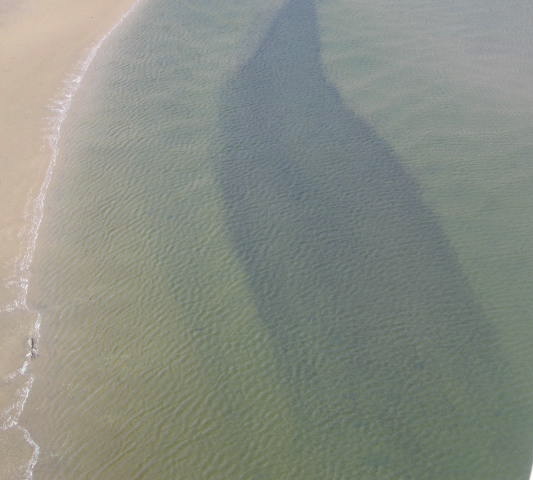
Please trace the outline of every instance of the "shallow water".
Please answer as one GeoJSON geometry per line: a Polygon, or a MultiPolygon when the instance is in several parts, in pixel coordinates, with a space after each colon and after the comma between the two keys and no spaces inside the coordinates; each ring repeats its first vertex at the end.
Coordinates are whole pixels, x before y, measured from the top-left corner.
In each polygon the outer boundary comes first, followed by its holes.
{"type": "MultiPolygon", "coordinates": [[[[153,1],[106,45],[87,74],[67,120],[40,237],[29,298],[44,318],[39,358],[32,365],[36,380],[23,420],[42,449],[35,478],[332,479],[528,479],[533,441],[533,384],[526,368],[533,359],[527,319],[530,306],[522,278],[527,278],[529,263],[492,272],[480,270],[488,257],[502,264],[501,251],[481,237],[518,202],[526,213],[533,202],[524,194],[524,183],[504,182],[506,202],[489,195],[499,188],[474,172],[499,168],[509,146],[485,135],[482,146],[473,132],[459,173],[448,153],[457,150],[456,131],[482,125],[468,112],[480,106],[470,77],[448,58],[444,47],[457,31],[442,5],[424,2],[424,15],[408,17],[412,28],[402,33],[424,42],[428,18],[444,18],[442,27],[424,71],[407,38],[401,56],[395,46],[407,13],[386,3],[296,0],[266,4],[257,1],[153,1]],[[450,179],[461,173],[473,187],[467,192],[450,179]],[[453,104],[452,114],[441,119],[443,97],[453,104]],[[417,103],[416,85],[423,85],[423,103],[417,103]],[[446,65],[451,73],[439,76],[435,65],[446,65]],[[489,211],[479,220],[479,204],[489,211]]],[[[533,178],[524,155],[531,151],[526,128],[516,135],[514,165],[520,178],[533,178]]],[[[472,27],[479,5],[466,1],[460,28],[472,27]]],[[[506,113],[493,108],[484,121],[514,128],[506,113]]],[[[524,229],[514,230],[525,259],[532,246],[524,229]]],[[[497,43],[518,51],[513,41],[497,43]]],[[[516,244],[499,236],[509,250],[516,244]]]]}

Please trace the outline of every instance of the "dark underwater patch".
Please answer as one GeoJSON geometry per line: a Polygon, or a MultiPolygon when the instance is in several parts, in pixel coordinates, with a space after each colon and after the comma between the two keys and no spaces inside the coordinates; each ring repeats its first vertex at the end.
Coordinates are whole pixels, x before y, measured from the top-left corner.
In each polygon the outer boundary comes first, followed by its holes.
{"type": "Polygon", "coordinates": [[[509,408],[508,368],[498,348],[498,338],[475,301],[436,216],[422,202],[419,189],[394,152],[365,120],[346,107],[334,86],[325,77],[320,55],[320,40],[313,0],[289,0],[274,20],[257,51],[229,81],[221,97],[220,116],[226,145],[216,168],[226,207],[228,227],[240,259],[245,267],[262,321],[267,326],[278,354],[281,376],[294,393],[294,415],[300,419],[305,454],[328,457],[323,472],[336,471],[335,478],[372,478],[419,479],[486,479],[519,478],[529,460],[523,432],[517,433],[502,414],[509,408]],[[507,463],[510,456],[516,459],[517,449],[523,452],[524,466],[507,463]]]}

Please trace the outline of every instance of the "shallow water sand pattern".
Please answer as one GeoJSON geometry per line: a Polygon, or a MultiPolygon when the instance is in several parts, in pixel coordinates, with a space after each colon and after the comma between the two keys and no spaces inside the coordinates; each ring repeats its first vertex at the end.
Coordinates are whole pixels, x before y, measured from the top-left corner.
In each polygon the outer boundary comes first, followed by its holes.
{"type": "Polygon", "coordinates": [[[501,341],[476,303],[436,217],[421,202],[419,189],[391,148],[365,120],[346,107],[322,71],[315,6],[302,0],[286,2],[258,45],[246,36],[251,25],[264,32],[268,25],[259,0],[229,0],[214,7],[212,0],[183,1],[151,1],[136,24],[98,57],[67,119],[55,183],[50,189],[31,299],[44,316],[41,356],[35,364],[36,384],[24,417],[43,450],[35,475],[42,479],[82,478],[241,479],[522,479],[529,473],[531,435],[512,383],[514,371],[500,348],[501,341]]]}

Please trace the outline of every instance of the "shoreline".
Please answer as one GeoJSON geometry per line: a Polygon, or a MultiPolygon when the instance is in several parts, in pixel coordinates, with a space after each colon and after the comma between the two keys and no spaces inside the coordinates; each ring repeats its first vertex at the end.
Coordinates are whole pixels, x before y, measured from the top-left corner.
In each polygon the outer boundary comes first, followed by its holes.
{"type": "Polygon", "coordinates": [[[0,121],[3,147],[0,153],[3,169],[3,177],[0,181],[0,238],[3,246],[0,252],[0,317],[4,331],[0,341],[0,379],[6,388],[0,395],[0,453],[0,478],[31,478],[39,456],[39,446],[33,439],[29,430],[18,423],[31,390],[34,376],[29,371],[30,362],[38,350],[41,316],[27,305],[27,296],[31,275],[31,266],[43,217],[45,198],[55,167],[62,124],[66,117],[72,100],[86,72],[101,46],[142,0],[120,0],[110,7],[104,0],[98,0],[88,5],[70,3],[64,0],[48,0],[44,6],[35,0],[28,0],[20,5],[9,5],[0,11],[0,31],[7,40],[0,46],[0,64],[4,65],[0,85],[0,99],[4,106],[0,121]]]}

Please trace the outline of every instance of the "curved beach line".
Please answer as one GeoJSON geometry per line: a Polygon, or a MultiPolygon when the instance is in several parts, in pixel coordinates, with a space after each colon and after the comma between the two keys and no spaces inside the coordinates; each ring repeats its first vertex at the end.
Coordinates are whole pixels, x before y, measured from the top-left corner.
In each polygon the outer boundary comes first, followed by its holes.
{"type": "Polygon", "coordinates": [[[18,390],[15,402],[3,412],[0,418],[0,431],[15,429],[20,430],[33,451],[31,458],[26,468],[24,479],[29,480],[33,479],[33,472],[39,458],[40,448],[27,428],[21,425],[19,421],[32,389],[34,378],[33,374],[29,371],[30,362],[38,350],[40,335],[42,314],[28,307],[28,292],[30,284],[30,271],[36,249],[40,227],[43,221],[46,196],[52,179],[59,152],[59,145],[63,123],[66,118],[71,106],[73,98],[80,86],[86,73],[103,44],[113,33],[139,5],[144,0],[135,0],[131,6],[99,41],[90,48],[85,58],[80,61],[73,74],[69,75],[64,82],[64,88],[58,98],[51,103],[50,108],[52,115],[49,119],[49,126],[44,136],[51,150],[51,156],[43,182],[36,197],[30,200],[26,209],[27,229],[24,236],[27,240],[27,246],[23,255],[16,263],[16,279],[9,283],[16,283],[20,292],[15,301],[0,308],[0,312],[28,311],[36,313],[36,319],[33,326],[33,340],[28,340],[28,351],[21,366],[6,377],[10,380],[23,376],[28,378],[23,386],[18,390]]]}

